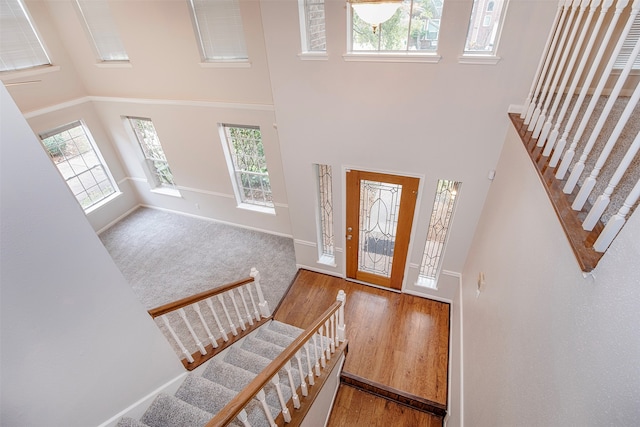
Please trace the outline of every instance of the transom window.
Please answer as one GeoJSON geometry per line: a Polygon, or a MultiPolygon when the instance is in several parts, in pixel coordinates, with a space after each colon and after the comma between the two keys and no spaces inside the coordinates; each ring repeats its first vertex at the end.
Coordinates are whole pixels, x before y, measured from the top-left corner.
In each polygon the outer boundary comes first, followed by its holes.
{"type": "Polygon", "coordinates": [[[428,230],[427,240],[424,251],[418,279],[418,285],[436,288],[436,282],[442,266],[442,258],[449,233],[457,200],[462,182],[443,180],[439,180],[437,186],[436,193],[428,230]]]}
{"type": "Polygon", "coordinates": [[[101,61],[109,62],[112,61],[128,61],[129,59],[117,30],[107,0],[76,0],[82,19],[83,23],[101,61]]]}
{"type": "Polygon", "coordinates": [[[225,124],[221,126],[223,145],[229,169],[234,185],[234,191],[239,205],[254,205],[273,209],[274,205],[260,128],[256,126],[242,126],[225,124]]]}
{"type": "Polygon", "coordinates": [[[26,69],[44,65],[50,65],[51,62],[37,33],[36,29],[22,0],[0,0],[0,71],[12,71],[26,69]]]}
{"type": "Polygon", "coordinates": [[[388,20],[380,25],[374,33],[372,26],[363,21],[352,8],[351,13],[351,51],[378,52],[433,52],[437,50],[441,16],[443,7],[443,0],[404,0],[396,13],[388,20]]]}
{"type": "Polygon", "coordinates": [[[145,118],[128,117],[130,123],[133,129],[142,152],[147,166],[147,170],[152,178],[154,188],[165,186],[175,188],[175,182],[165,154],[154,126],[151,119],[145,118]]]}
{"type": "Polygon", "coordinates": [[[503,21],[505,16],[507,0],[474,0],[464,51],[464,54],[471,55],[482,55],[495,56],[503,21]]]}
{"type": "Polygon", "coordinates": [[[117,188],[88,131],[80,120],[40,135],[43,145],[69,187],[82,207],[86,211],[108,197],[115,193],[117,188]]]}
{"type": "Polygon", "coordinates": [[[325,22],[325,11],[324,0],[299,0],[300,19],[302,46],[302,52],[326,52],[325,22]]]}
{"type": "Polygon", "coordinates": [[[224,61],[246,61],[248,57],[246,48],[239,2],[238,0],[189,0],[194,27],[203,61],[207,62],[224,61]]]}

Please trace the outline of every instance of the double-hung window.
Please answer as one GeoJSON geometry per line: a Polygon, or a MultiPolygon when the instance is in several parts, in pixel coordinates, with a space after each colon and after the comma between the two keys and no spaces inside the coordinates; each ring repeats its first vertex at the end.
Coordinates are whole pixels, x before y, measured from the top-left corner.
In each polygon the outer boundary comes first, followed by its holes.
{"type": "Polygon", "coordinates": [[[129,58],[125,50],[114,21],[107,0],[76,0],[81,19],[92,42],[97,53],[99,60],[106,63],[111,62],[128,62],[129,58]]]}
{"type": "Polygon", "coordinates": [[[144,157],[147,171],[151,178],[153,188],[164,187],[168,187],[175,190],[176,185],[170,167],[156,131],[151,119],[145,118],[127,117],[133,129],[144,157]]]}
{"type": "Polygon", "coordinates": [[[443,0],[404,0],[393,16],[388,20],[382,23],[375,29],[363,20],[351,6],[351,13],[350,52],[436,54],[438,44],[440,25],[443,7],[443,0]]]}
{"type": "Polygon", "coordinates": [[[243,62],[248,64],[248,56],[245,41],[239,0],[189,0],[193,24],[203,62],[243,62]]]}
{"type": "Polygon", "coordinates": [[[222,124],[220,128],[223,145],[238,204],[242,207],[258,207],[267,212],[274,213],[274,206],[271,188],[260,128],[256,126],[245,126],[222,124]]]}
{"type": "Polygon", "coordinates": [[[0,71],[16,71],[46,65],[52,65],[25,5],[22,0],[0,0],[0,71]]]}
{"type": "Polygon", "coordinates": [[[86,211],[115,193],[117,188],[88,130],[80,120],[39,135],[44,147],[74,195],[82,207],[86,211]]]}
{"type": "Polygon", "coordinates": [[[321,54],[326,52],[325,17],[325,11],[324,0],[298,0],[299,4],[301,37],[302,43],[302,52],[309,54],[321,54]]]}

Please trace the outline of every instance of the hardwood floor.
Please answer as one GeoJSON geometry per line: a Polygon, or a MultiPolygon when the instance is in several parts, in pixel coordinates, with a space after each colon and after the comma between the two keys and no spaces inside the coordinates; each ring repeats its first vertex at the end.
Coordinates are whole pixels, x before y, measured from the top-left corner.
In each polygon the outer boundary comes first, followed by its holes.
{"type": "Polygon", "coordinates": [[[434,415],[416,410],[390,400],[381,398],[347,385],[340,385],[332,412],[327,425],[329,427],[379,426],[410,427],[442,427],[442,418],[434,415]]]}
{"type": "Polygon", "coordinates": [[[300,270],[290,290],[285,297],[274,317],[278,320],[304,328],[334,301],[339,290],[343,289],[348,294],[345,310],[346,334],[350,345],[343,371],[429,401],[446,408],[447,400],[448,349],[449,343],[449,305],[419,297],[387,291],[306,270],[300,270]]]}

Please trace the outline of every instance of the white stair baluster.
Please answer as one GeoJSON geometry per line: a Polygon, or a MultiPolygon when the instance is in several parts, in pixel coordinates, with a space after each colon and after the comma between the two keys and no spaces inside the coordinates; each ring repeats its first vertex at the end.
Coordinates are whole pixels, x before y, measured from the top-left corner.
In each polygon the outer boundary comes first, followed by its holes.
{"type": "MultiPolygon", "coordinates": [[[[317,334],[318,333],[314,333],[313,338],[313,347],[315,355],[315,372],[316,376],[320,376],[321,370],[320,362],[324,356],[324,354],[321,350],[320,355],[322,358],[319,357],[318,352],[318,347],[316,338],[317,334]]],[[[321,366],[324,367],[324,364],[321,366]]]]}
{"type": "Polygon", "coordinates": [[[237,330],[231,318],[227,308],[222,294],[218,294],[220,295],[217,295],[218,300],[221,304],[226,317],[230,327],[231,333],[235,336],[239,335],[238,334],[237,330]]]}
{"type": "Polygon", "coordinates": [[[210,297],[205,300],[213,316],[219,331],[220,331],[222,337],[225,342],[229,339],[224,328],[223,327],[213,306],[213,304],[210,297]]]}
{"type": "Polygon", "coordinates": [[[195,361],[191,355],[177,335],[171,326],[166,316],[164,315],[161,317],[170,334],[176,342],[181,351],[189,363],[193,363],[195,361]]]}
{"type": "Polygon", "coordinates": [[[246,284],[247,289],[247,293],[249,294],[253,310],[254,310],[254,314],[255,320],[259,322],[261,319],[260,313],[256,305],[250,285],[251,283],[246,284]]]}
{"type": "Polygon", "coordinates": [[[198,336],[196,334],[192,327],[192,326],[187,317],[184,309],[180,307],[177,311],[179,315],[183,320],[190,334],[194,340],[197,347],[202,355],[206,355],[206,351],[198,336]]]}
{"type": "Polygon", "coordinates": [[[622,228],[626,222],[626,218],[632,207],[640,198],[640,179],[639,179],[625,200],[622,207],[619,210],[617,214],[610,218],[603,230],[594,244],[594,249],[598,252],[605,252],[609,246],[622,228]]]}
{"type": "Polygon", "coordinates": [[[335,353],[335,326],[334,315],[330,315],[332,316],[329,319],[329,332],[330,338],[329,336],[330,341],[329,345],[331,354],[335,353]]]}
{"type": "Polygon", "coordinates": [[[272,384],[276,387],[276,390],[281,407],[283,416],[285,423],[291,422],[291,416],[285,401],[283,395],[279,381],[279,376],[276,372],[276,374],[271,380],[272,384]]]}
{"type": "Polygon", "coordinates": [[[200,308],[198,302],[196,302],[192,305],[198,316],[199,318],[211,343],[213,348],[217,348],[218,344],[215,338],[211,332],[203,316],[200,308]]]}
{"type": "MultiPolygon", "coordinates": [[[[299,374],[301,381],[301,393],[304,398],[308,395],[308,391],[302,364],[301,350],[299,350],[295,353],[295,357],[297,362],[299,374]]],[[[309,371],[312,376],[310,364],[309,365],[309,371]]]]}
{"type": "MultiPolygon", "coordinates": [[[[585,180],[572,205],[572,209],[580,211],[583,207],[594,187],[600,171],[605,164],[619,137],[632,114],[635,107],[640,99],[640,85],[637,85],[632,96],[629,100],[622,114],[599,156],[587,179],[585,180]]],[[[637,44],[638,50],[640,53],[640,39],[637,44]]],[[[628,61],[635,62],[635,57],[631,57],[628,61]]],[[[630,164],[632,159],[628,160],[630,164]]]]}
{"type": "Polygon", "coordinates": [[[240,312],[235,298],[235,294],[231,288],[228,292],[231,298],[233,306],[242,330],[245,331],[246,329],[245,323],[243,318],[240,312]]]}
{"type": "MultiPolygon", "coordinates": [[[[300,402],[299,397],[297,394],[296,388],[292,374],[291,369],[292,369],[290,360],[289,362],[288,360],[284,366],[287,373],[288,378],[291,390],[292,390],[292,397],[293,405],[295,409],[299,409],[300,407],[300,402]]],[[[302,376],[301,381],[301,383],[304,383],[304,378],[302,376]]]]}
{"type": "MultiPolygon", "coordinates": [[[[596,40],[600,35],[600,29],[608,11],[614,0],[604,0],[597,20],[585,49],[582,54],[580,62],[576,70],[573,74],[572,81],[559,114],[555,121],[555,125],[549,135],[543,152],[543,156],[548,157],[551,153],[554,147],[560,132],[560,127],[571,104],[572,99],[576,92],[579,83],[586,66],[592,50],[595,45],[596,40]]],[[[551,167],[555,167],[564,147],[564,143],[556,157],[556,152],[550,161],[551,167]],[[555,158],[555,163],[552,163],[555,158]]],[[[585,92],[583,97],[582,92],[575,104],[574,108],[577,113],[584,100],[585,92]]],[[[591,8],[595,11],[600,0],[594,0],[591,4],[591,8]]],[[[590,78],[587,76],[588,84],[583,85],[588,88],[594,76],[590,74],[590,78]]],[[[622,9],[612,18],[617,22],[622,9]]],[[[600,63],[602,55],[597,56],[594,62],[600,63]]],[[[588,26],[584,26],[582,31],[588,31],[588,26]]],[[[570,121],[572,127],[575,118],[570,121]]],[[[608,38],[605,43],[608,43],[608,38]]]]}
{"type": "Polygon", "coordinates": [[[573,0],[573,1],[569,10],[569,17],[563,28],[557,48],[555,49],[553,59],[548,73],[546,77],[544,86],[541,93],[527,130],[533,132],[540,115],[543,104],[547,96],[551,96],[553,95],[549,90],[553,76],[562,71],[557,69],[558,62],[562,56],[566,40],[572,26],[572,22],[581,0],[573,0]]]}
{"type": "Polygon", "coordinates": [[[261,313],[264,318],[269,317],[270,313],[268,303],[265,299],[260,285],[260,276],[259,271],[252,267],[250,275],[254,280],[255,285],[258,298],[258,304],[261,313]]]}
{"type": "Polygon", "coordinates": [[[319,338],[320,344],[320,364],[323,369],[325,368],[326,364],[326,358],[324,346],[324,340],[322,330],[323,332],[323,326],[321,325],[318,331],[319,338]]]}
{"type": "Polygon", "coordinates": [[[640,148],[640,133],[638,133],[610,180],[605,190],[602,195],[600,195],[589,212],[583,223],[583,229],[590,231],[593,229],[609,204],[611,195],[627,170],[640,148]]]}
{"type": "MultiPolygon", "coordinates": [[[[588,6],[590,0],[577,0],[574,3],[574,9],[578,6],[576,2],[579,2],[578,12],[576,16],[567,41],[563,46],[563,51],[556,69],[556,71],[542,110],[533,130],[533,137],[538,139],[547,117],[547,111],[552,101],[554,92],[556,94],[555,98],[558,99],[562,98],[562,90],[556,93],[556,89],[561,76],[562,77],[565,64],[568,57],[568,53],[572,46],[581,22],[583,14],[588,6]]],[[[563,73],[568,77],[572,70],[568,69],[563,73]]],[[[538,141],[538,146],[542,146],[542,142],[538,141]]]]}
{"type": "Polygon", "coordinates": [[[553,31],[550,31],[542,54],[535,73],[529,93],[524,103],[520,116],[521,119],[525,119],[530,103],[536,95],[540,88],[543,75],[546,71],[546,68],[543,68],[549,59],[549,54],[551,43],[555,34],[559,31],[558,26],[561,15],[565,4],[565,0],[560,0],[558,6],[552,27],[553,31]]]}
{"type": "Polygon", "coordinates": [[[338,311],[338,326],[337,328],[339,341],[343,343],[346,339],[346,327],[344,319],[344,308],[346,301],[346,294],[344,290],[340,290],[337,297],[337,301],[341,301],[341,305],[338,311]]]}
{"type": "Polygon", "coordinates": [[[326,354],[326,359],[328,362],[331,358],[332,353],[331,348],[331,340],[330,333],[329,320],[327,319],[324,326],[325,326],[324,330],[327,337],[323,340],[326,344],[325,352],[326,354]]]}
{"type": "MultiPolygon", "coordinates": [[[[309,372],[308,377],[309,385],[312,386],[316,383],[315,382],[312,367],[311,359],[309,349],[310,342],[308,341],[306,342],[304,346],[307,358],[308,372],[309,372]]],[[[315,353],[316,357],[315,362],[313,366],[316,368],[317,374],[319,377],[319,366],[317,362],[317,349],[315,353]]],[[[314,342],[314,348],[315,346],[315,340],[314,342]]]]}
{"type": "Polygon", "coordinates": [[[245,310],[247,317],[248,324],[252,326],[254,324],[252,315],[250,312],[245,298],[243,286],[238,288],[238,293],[240,294],[241,300],[245,310]]]}
{"type": "Polygon", "coordinates": [[[572,0],[565,0],[563,6],[559,22],[555,30],[551,45],[545,59],[545,63],[533,98],[528,108],[523,122],[525,125],[529,125],[534,116],[537,105],[537,101],[542,91],[542,86],[544,82],[551,79],[553,72],[549,70],[553,57],[557,54],[556,49],[557,43],[560,37],[565,32],[565,21],[571,7],[572,0]]]}
{"type": "MultiPolygon", "coordinates": [[[[561,82],[557,90],[556,95],[546,121],[542,127],[537,144],[540,147],[544,145],[551,129],[556,112],[563,98],[569,79],[573,76],[576,81],[575,76],[580,77],[581,70],[574,70],[576,62],[582,51],[582,47],[585,39],[590,30],[590,25],[601,0],[586,0],[581,5],[581,14],[583,13],[582,9],[589,6],[589,12],[585,21],[580,27],[580,34],[575,44],[572,48],[572,53],[568,63],[561,82]]],[[[564,97],[565,101],[570,99],[572,92],[568,92],[564,97]]],[[[574,30],[578,31],[578,26],[581,21],[577,18],[574,30]]],[[[572,46],[570,41],[569,46],[572,46]]]]}
{"type": "Polygon", "coordinates": [[[271,427],[278,427],[274,420],[269,407],[266,401],[265,394],[264,390],[262,389],[257,393],[256,397],[261,404],[266,417],[268,422],[271,427]]]}
{"type": "MultiPolygon", "coordinates": [[[[564,155],[556,173],[556,178],[563,179],[572,161],[575,154],[575,150],[587,126],[590,122],[591,116],[612,72],[615,62],[622,48],[627,35],[631,29],[636,16],[640,10],[640,0],[634,0],[630,14],[624,29],[611,55],[604,71],[593,94],[590,102],[582,118],[579,126],[573,138],[572,143],[564,155]]],[[[575,183],[570,185],[568,180],[563,190],[566,194],[570,194],[573,190],[575,183]]],[[[574,176],[576,184],[582,170],[577,171],[574,165],[574,176]]],[[[606,104],[604,109],[600,117],[606,119],[611,108],[605,113],[606,108],[606,104]]],[[[602,126],[597,130],[597,126],[592,132],[592,136],[596,137],[598,136],[602,126]]],[[[614,102],[618,95],[613,96],[613,90],[607,102],[607,106],[610,101],[614,102]]],[[[627,79],[620,74],[618,82],[627,79]]],[[[585,86],[583,91],[589,88],[585,86]]]]}
{"type": "Polygon", "coordinates": [[[251,427],[251,424],[249,423],[247,414],[245,410],[244,409],[238,414],[237,418],[240,420],[244,427],[251,427]]]}

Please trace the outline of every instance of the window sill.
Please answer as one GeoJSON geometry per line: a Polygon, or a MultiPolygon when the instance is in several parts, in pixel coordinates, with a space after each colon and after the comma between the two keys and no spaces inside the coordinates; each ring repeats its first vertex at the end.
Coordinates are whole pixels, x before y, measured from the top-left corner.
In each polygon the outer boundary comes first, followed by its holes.
{"type": "Polygon", "coordinates": [[[203,68],[251,68],[251,62],[247,59],[243,60],[222,60],[202,62],[198,65],[203,68]]]}
{"type": "Polygon", "coordinates": [[[501,59],[501,57],[493,55],[468,54],[464,54],[458,57],[458,62],[462,64],[485,65],[496,65],[501,59]]]}
{"type": "Polygon", "coordinates": [[[119,191],[116,191],[116,192],[103,200],[85,210],[85,214],[88,215],[97,210],[116,199],[122,195],[123,193],[119,191]]]}
{"type": "Polygon", "coordinates": [[[303,52],[298,54],[297,56],[298,56],[300,60],[311,60],[315,61],[320,60],[328,60],[328,56],[327,52],[323,51],[321,52],[303,52]]]}
{"type": "Polygon", "coordinates": [[[94,64],[99,68],[133,68],[132,64],[128,61],[101,61],[94,64]]]}
{"type": "Polygon", "coordinates": [[[415,284],[419,287],[427,288],[435,290],[438,290],[437,286],[437,282],[436,279],[430,278],[423,276],[418,276],[418,279],[415,284]]]}
{"type": "Polygon", "coordinates": [[[47,65],[21,70],[0,72],[0,78],[2,81],[16,79],[43,74],[60,71],[61,67],[52,65],[47,65]]]}
{"type": "Polygon", "coordinates": [[[250,204],[248,203],[241,203],[237,205],[238,208],[253,211],[267,214],[274,215],[276,214],[275,209],[276,208],[270,207],[250,204]]]}
{"type": "Polygon", "coordinates": [[[402,63],[406,62],[409,63],[438,63],[442,57],[435,53],[426,54],[410,53],[398,53],[400,52],[386,53],[362,52],[363,53],[352,52],[342,55],[345,62],[393,62],[402,63]]]}
{"type": "Polygon", "coordinates": [[[180,193],[177,189],[168,187],[158,187],[150,190],[152,193],[165,195],[175,197],[182,198],[181,194],[180,193]]]}
{"type": "Polygon", "coordinates": [[[329,266],[334,267],[338,266],[335,262],[335,257],[333,256],[324,254],[318,259],[317,263],[320,264],[329,266]]]}

